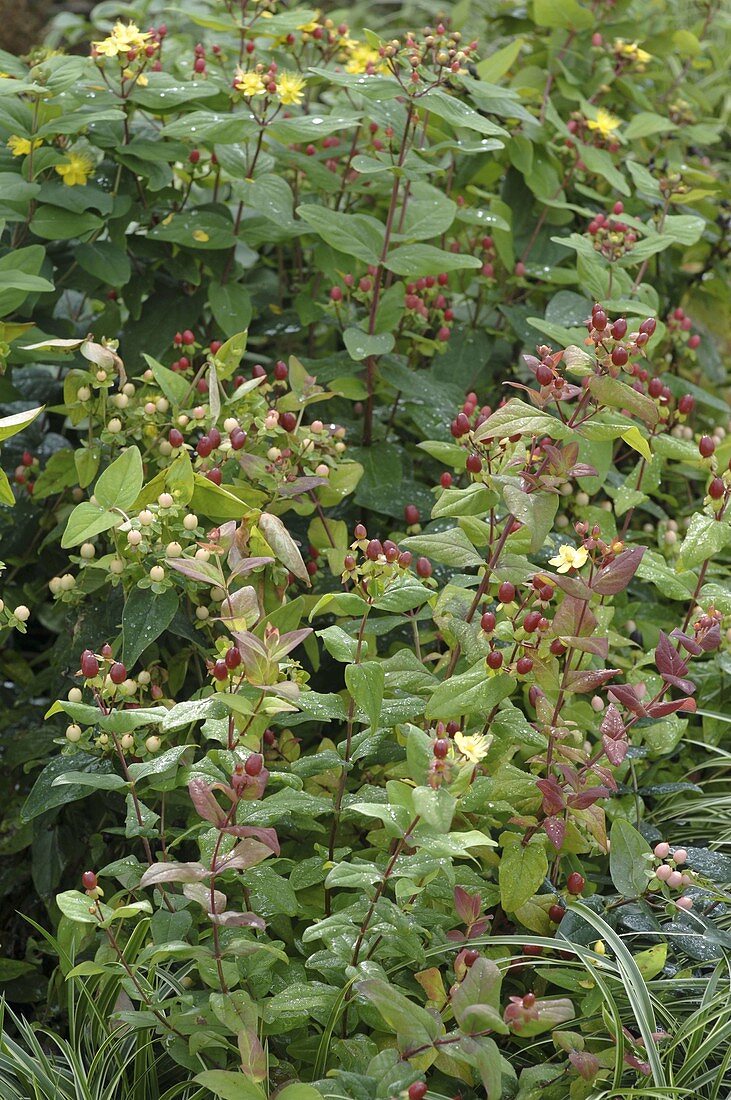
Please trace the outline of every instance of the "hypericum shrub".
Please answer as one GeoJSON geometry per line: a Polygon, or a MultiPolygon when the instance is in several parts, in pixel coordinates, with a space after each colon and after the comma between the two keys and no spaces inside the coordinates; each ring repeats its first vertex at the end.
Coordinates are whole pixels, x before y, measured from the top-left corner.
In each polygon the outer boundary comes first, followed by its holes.
{"type": "Polygon", "coordinates": [[[140,1059],[150,1043],[171,1090],[253,1100],[449,1096],[556,1100],[699,1085],[687,1041],[667,1033],[673,981],[703,984],[726,946],[727,859],[700,846],[701,834],[661,832],[652,821],[658,799],[696,793],[697,741],[721,742],[728,666],[731,446],[719,348],[727,292],[718,139],[724,41],[711,4],[693,31],[673,4],[655,14],[652,45],[629,39],[636,14],[621,4],[601,12],[540,1],[488,22],[480,4],[458,5],[448,20],[382,37],[311,9],[213,3],[167,19],[151,4],[113,23],[105,6],[82,55],[0,56],[1,219],[2,400],[28,429],[7,456],[4,598],[28,633],[15,633],[2,656],[4,679],[18,685],[7,719],[12,763],[43,770],[20,786],[7,848],[22,853],[7,892],[25,888],[54,958],[38,968],[39,938],[9,975],[17,999],[61,1005],[74,987],[140,1059]]]}

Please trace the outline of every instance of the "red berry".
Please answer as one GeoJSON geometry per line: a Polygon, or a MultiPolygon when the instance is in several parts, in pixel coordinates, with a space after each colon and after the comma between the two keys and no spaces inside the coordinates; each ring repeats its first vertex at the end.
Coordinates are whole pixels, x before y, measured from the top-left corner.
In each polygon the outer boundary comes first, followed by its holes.
{"type": "Polygon", "coordinates": [[[404,509],[404,515],[405,521],[409,526],[419,523],[420,515],[417,507],[413,504],[407,504],[404,509]]]}
{"type": "Polygon", "coordinates": [[[439,759],[443,759],[448,755],[449,749],[449,741],[445,738],[439,738],[434,742],[433,749],[434,756],[439,759]]]}
{"type": "Polygon", "coordinates": [[[95,872],[89,870],[84,872],[80,878],[85,890],[92,890],[96,888],[98,880],[95,872]]]}
{"type": "Polygon", "coordinates": [[[451,335],[451,331],[447,326],[443,326],[439,328],[436,339],[441,342],[447,342],[451,335]]]}
{"type": "Polygon", "coordinates": [[[331,301],[336,302],[340,302],[343,297],[343,293],[340,287],[335,287],[331,288],[330,293],[330,297],[331,301]]]}
{"type": "Polygon", "coordinates": [[[603,309],[599,308],[594,311],[592,315],[592,319],[593,327],[598,331],[603,331],[607,325],[607,315],[603,309]]]}
{"type": "Polygon", "coordinates": [[[225,660],[219,659],[214,663],[212,671],[215,679],[219,681],[225,681],[228,677],[229,671],[225,660]]]}
{"type": "Polygon", "coordinates": [[[217,466],[207,472],[205,476],[208,480],[217,485],[220,486],[222,482],[222,475],[221,471],[217,466]]]}
{"type": "Polygon", "coordinates": [[[625,318],[620,318],[612,325],[611,332],[613,338],[619,340],[623,338],[627,331],[628,325],[625,318]]]}
{"type": "Polygon", "coordinates": [[[242,658],[240,650],[235,646],[228,649],[224,658],[227,668],[232,670],[236,668],[241,664],[242,658]]]}
{"type": "Polygon", "coordinates": [[[705,435],[700,438],[698,449],[702,457],[707,458],[713,455],[716,446],[714,441],[709,435],[705,435]]]}
{"type": "Polygon", "coordinates": [[[423,1100],[428,1091],[428,1087],[424,1081],[416,1081],[408,1088],[408,1100],[423,1100]]]}
{"type": "Polygon", "coordinates": [[[514,273],[517,277],[524,277],[526,273],[526,265],[521,261],[519,261],[515,264],[514,273]]]}
{"type": "Polygon", "coordinates": [[[555,656],[562,656],[566,652],[566,648],[563,644],[560,639],[556,638],[551,643],[550,648],[550,652],[555,656]]]}
{"type": "Polygon", "coordinates": [[[398,563],[401,568],[408,568],[412,562],[413,556],[411,552],[407,550],[400,552],[398,558],[398,563]]]}
{"type": "Polygon", "coordinates": [[[540,364],[536,370],[536,379],[541,386],[548,386],[553,382],[554,376],[553,372],[550,367],[545,364],[540,364]]]}
{"type": "Polygon", "coordinates": [[[266,371],[264,367],[260,364],[256,364],[252,369],[252,378],[257,378],[266,377],[266,371]]]}
{"type": "Polygon", "coordinates": [[[621,215],[623,213],[624,209],[623,203],[621,201],[617,201],[614,205],[612,209],[613,214],[617,215],[621,215]]]}
{"type": "Polygon", "coordinates": [[[656,329],[656,318],[650,317],[641,323],[639,331],[648,335],[648,337],[652,336],[656,329]]]}
{"type": "Polygon", "coordinates": [[[285,412],[279,415],[279,424],[286,432],[290,433],[295,430],[297,423],[297,418],[295,413],[291,412],[285,412]]]}
{"type": "Polygon", "coordinates": [[[22,464],[28,467],[32,466],[33,462],[33,457],[32,453],[27,450],[25,450],[22,455],[22,464]]]}
{"type": "Polygon", "coordinates": [[[430,561],[425,557],[421,557],[417,559],[416,570],[418,576],[424,579],[429,578],[432,574],[432,566],[430,561]]]}
{"type": "Polygon", "coordinates": [[[700,345],[701,341],[701,337],[697,333],[690,336],[688,343],[688,347],[692,349],[696,349],[700,345]]]}
{"type": "Polygon", "coordinates": [[[501,584],[498,590],[498,598],[500,603],[504,604],[508,604],[512,602],[515,596],[515,586],[510,582],[506,581],[501,584]]]}
{"type": "Polygon", "coordinates": [[[116,662],[111,665],[109,672],[110,680],[116,685],[122,684],[127,677],[127,671],[125,665],[120,662],[116,662]]]}
{"type": "Polygon", "coordinates": [[[568,876],[567,883],[567,888],[570,894],[578,896],[583,892],[586,883],[585,882],[585,877],[578,872],[573,872],[568,876]]]}
{"type": "Polygon", "coordinates": [[[85,678],[92,679],[98,675],[99,671],[99,661],[91,650],[85,650],[82,654],[80,664],[81,671],[85,678]]]}
{"type": "Polygon", "coordinates": [[[181,356],[178,361],[178,370],[183,371],[187,370],[190,366],[190,359],[186,356],[181,356]]]}
{"type": "Polygon", "coordinates": [[[194,62],[194,71],[200,74],[205,72],[206,68],[206,63],[204,57],[197,57],[194,62]]]}
{"type": "Polygon", "coordinates": [[[246,442],[247,437],[245,432],[240,428],[234,428],[230,434],[230,442],[233,450],[239,450],[243,448],[246,442]]]}
{"type": "Polygon", "coordinates": [[[349,570],[349,571],[355,568],[356,564],[356,558],[351,554],[347,554],[344,558],[344,569],[349,570]]]}
{"type": "Polygon", "coordinates": [[[382,543],[377,539],[370,539],[366,548],[366,555],[370,561],[376,561],[380,555],[384,553],[382,543]]]}
{"type": "Polygon", "coordinates": [[[170,430],[168,437],[168,441],[173,448],[178,448],[182,446],[184,442],[184,438],[181,432],[177,429],[174,428],[170,430]]]}
{"type": "Polygon", "coordinates": [[[113,652],[112,648],[109,643],[105,643],[101,650],[101,655],[106,659],[112,658],[113,652]]]}
{"type": "Polygon", "coordinates": [[[527,656],[523,656],[517,660],[516,668],[519,675],[527,675],[533,668],[533,659],[527,656]]]}
{"type": "Polygon", "coordinates": [[[277,381],[283,381],[287,379],[288,375],[288,369],[286,363],[280,360],[275,364],[273,372],[274,376],[277,381]]]}
{"type": "Polygon", "coordinates": [[[446,489],[452,486],[453,480],[452,474],[448,472],[444,472],[440,478],[440,483],[442,487],[446,489]]]}
{"type": "Polygon", "coordinates": [[[556,924],[560,923],[564,916],[566,911],[564,907],[558,904],[554,904],[550,908],[548,912],[549,919],[556,924]]]}
{"type": "Polygon", "coordinates": [[[503,662],[503,655],[501,651],[497,650],[492,650],[487,657],[487,664],[491,669],[496,670],[502,666],[503,662]]]}
{"type": "Polygon", "coordinates": [[[355,526],[354,531],[354,538],[357,540],[364,540],[367,536],[367,530],[364,525],[359,523],[355,526]]]}
{"type": "Polygon", "coordinates": [[[200,159],[200,153],[198,149],[193,149],[189,154],[188,159],[190,163],[194,165],[198,163],[200,159]]]}
{"type": "Polygon", "coordinates": [[[262,755],[259,753],[252,753],[246,760],[244,766],[247,775],[254,777],[258,776],[262,770],[264,761],[262,755]]]}
{"type": "MultiPolygon", "coordinates": [[[[523,947],[523,955],[538,956],[543,954],[543,946],[532,944],[528,944],[523,947]]],[[[535,996],[531,993],[527,993],[523,999],[525,1004],[526,997],[534,999],[531,1004],[535,1002],[535,996]]]]}
{"type": "Polygon", "coordinates": [[[648,392],[651,397],[656,398],[660,396],[663,390],[663,383],[659,377],[653,377],[648,384],[648,392]]]}
{"type": "Polygon", "coordinates": [[[496,615],[491,611],[485,611],[481,618],[481,627],[486,633],[490,633],[494,631],[496,624],[496,615]]]}
{"type": "Polygon", "coordinates": [[[218,340],[214,340],[210,342],[209,347],[210,352],[215,355],[220,349],[223,345],[222,341],[218,340]]]}
{"type": "Polygon", "coordinates": [[[196,447],[196,451],[199,456],[203,458],[207,457],[212,453],[213,447],[209,436],[205,435],[198,440],[196,447]]]}
{"type": "Polygon", "coordinates": [[[220,431],[214,426],[208,431],[208,437],[211,444],[214,449],[218,448],[220,446],[222,439],[220,431]]]}
{"type": "Polygon", "coordinates": [[[531,611],[526,616],[523,622],[523,628],[527,633],[531,633],[537,630],[542,616],[539,611],[531,611]]]}
{"type": "Polygon", "coordinates": [[[616,366],[624,366],[628,361],[629,357],[627,349],[622,345],[618,345],[612,352],[611,357],[612,363],[616,366]]]}
{"type": "Polygon", "coordinates": [[[711,498],[715,500],[721,499],[724,496],[725,488],[723,480],[719,477],[715,477],[711,482],[708,489],[708,493],[711,498]]]}
{"type": "Polygon", "coordinates": [[[472,967],[479,957],[479,951],[475,949],[467,949],[463,955],[463,961],[467,967],[472,967]]]}
{"type": "Polygon", "coordinates": [[[467,458],[466,463],[466,467],[469,472],[475,474],[479,473],[482,469],[482,461],[479,455],[475,453],[471,453],[467,458]]]}
{"type": "Polygon", "coordinates": [[[452,435],[458,438],[466,434],[470,428],[469,418],[461,411],[456,417],[451,426],[452,435]]]}
{"type": "Polygon", "coordinates": [[[687,415],[691,413],[695,406],[695,400],[693,396],[689,394],[681,395],[681,397],[678,402],[678,411],[684,415],[687,415]]]}

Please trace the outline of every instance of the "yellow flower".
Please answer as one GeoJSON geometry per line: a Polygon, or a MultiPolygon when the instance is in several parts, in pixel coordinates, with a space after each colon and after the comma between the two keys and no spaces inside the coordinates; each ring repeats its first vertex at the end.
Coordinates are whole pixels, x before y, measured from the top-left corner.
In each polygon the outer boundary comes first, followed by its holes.
{"type": "Polygon", "coordinates": [[[234,81],[234,87],[246,97],[251,98],[265,93],[266,89],[264,82],[260,74],[253,72],[248,72],[238,69],[234,81]]]}
{"type": "Polygon", "coordinates": [[[487,754],[492,742],[492,736],[483,734],[473,734],[471,735],[458,732],[454,735],[454,741],[459,751],[470,763],[477,764],[481,762],[487,754]]]}
{"type": "Polygon", "coordinates": [[[602,138],[606,140],[615,136],[615,132],[621,124],[621,120],[612,115],[603,108],[598,108],[596,119],[588,119],[586,124],[589,130],[596,131],[602,138]]]}
{"type": "Polygon", "coordinates": [[[304,95],[305,81],[303,78],[295,74],[291,74],[283,73],[279,78],[277,85],[277,95],[282,105],[297,105],[301,103],[304,95]]]}
{"type": "Polygon", "coordinates": [[[197,241],[203,243],[208,242],[210,239],[209,235],[202,229],[195,229],[192,234],[193,238],[197,241]]]}
{"type": "Polygon", "coordinates": [[[651,60],[652,55],[638,46],[637,42],[627,42],[621,38],[614,39],[613,49],[616,54],[629,60],[643,65],[651,60]]]}
{"type": "Polygon", "coordinates": [[[588,552],[584,546],[576,548],[566,544],[560,546],[557,556],[549,560],[549,564],[556,566],[558,573],[567,573],[571,569],[580,569],[586,562],[588,558],[588,552]]]}
{"type": "Polygon", "coordinates": [[[317,29],[319,25],[318,21],[315,19],[297,26],[297,30],[301,32],[310,34],[317,29]]]}
{"type": "Polygon", "coordinates": [[[368,72],[372,73],[378,68],[382,69],[383,65],[382,60],[377,50],[373,49],[364,43],[354,42],[351,50],[349,59],[345,67],[347,73],[356,74],[368,72]]]}
{"type": "Polygon", "coordinates": [[[55,170],[62,178],[65,185],[71,187],[77,185],[85,185],[94,168],[94,163],[91,157],[86,154],[70,152],[67,156],[66,162],[55,166],[55,170]]]}
{"type": "Polygon", "coordinates": [[[92,42],[94,52],[98,55],[113,58],[120,54],[126,55],[130,50],[140,50],[146,46],[151,37],[151,32],[141,32],[137,25],[133,23],[126,25],[118,21],[114,26],[112,33],[106,39],[92,42]]]}
{"type": "Polygon", "coordinates": [[[21,156],[29,154],[31,150],[37,148],[43,144],[42,139],[37,139],[32,142],[28,139],[16,135],[12,135],[7,141],[7,146],[11,149],[13,156],[21,156]]]}

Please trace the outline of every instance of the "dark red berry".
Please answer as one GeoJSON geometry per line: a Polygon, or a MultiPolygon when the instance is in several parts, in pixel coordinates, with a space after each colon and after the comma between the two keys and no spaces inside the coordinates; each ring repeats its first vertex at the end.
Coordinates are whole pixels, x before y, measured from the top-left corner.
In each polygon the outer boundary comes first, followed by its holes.
{"type": "Polygon", "coordinates": [[[458,438],[466,434],[469,430],[470,426],[468,417],[461,411],[456,417],[451,426],[452,435],[458,438]]]}
{"type": "Polygon", "coordinates": [[[346,554],[344,560],[344,569],[349,571],[355,568],[356,562],[355,557],[351,554],[346,554]]]}
{"type": "Polygon", "coordinates": [[[205,476],[208,480],[217,485],[220,486],[222,482],[222,475],[221,471],[217,466],[207,472],[205,476]]]}
{"type": "Polygon", "coordinates": [[[225,660],[219,659],[214,663],[212,671],[215,679],[222,682],[228,678],[229,669],[228,668],[225,660]]]}
{"type": "Polygon", "coordinates": [[[628,328],[627,322],[625,318],[620,318],[611,326],[611,334],[614,339],[619,340],[625,336],[628,328]]]}
{"type": "Polygon", "coordinates": [[[725,488],[723,480],[719,477],[715,477],[711,482],[708,489],[708,493],[711,498],[715,500],[721,499],[724,496],[725,488]]]}
{"type": "Polygon", "coordinates": [[[189,162],[194,165],[198,163],[200,159],[200,153],[198,149],[194,149],[189,152],[188,158],[189,162]]]}
{"type": "Polygon", "coordinates": [[[688,343],[688,347],[694,350],[698,348],[701,342],[701,338],[699,334],[694,334],[689,337],[688,343]]]}
{"type": "Polygon", "coordinates": [[[482,470],[482,461],[479,455],[475,453],[471,453],[467,458],[466,463],[466,468],[470,473],[477,474],[482,470]]]}
{"type": "Polygon", "coordinates": [[[655,377],[650,380],[648,386],[648,392],[651,397],[656,398],[661,395],[664,387],[662,381],[659,377],[655,377]]]}
{"type": "Polygon", "coordinates": [[[416,567],[416,571],[419,577],[426,579],[432,575],[432,566],[430,561],[425,557],[421,557],[417,559],[416,567]]]}
{"type": "Polygon", "coordinates": [[[204,57],[197,57],[194,62],[194,71],[199,74],[204,73],[206,69],[206,63],[204,57]]]}
{"type": "Polygon", "coordinates": [[[98,881],[96,873],[89,870],[82,873],[81,880],[82,884],[85,890],[92,890],[96,888],[98,881]]]}
{"type": "Polygon", "coordinates": [[[467,949],[463,955],[463,961],[467,967],[472,967],[479,957],[479,951],[475,949],[467,949]]]}
{"type": "Polygon", "coordinates": [[[566,648],[559,638],[555,638],[551,643],[550,648],[550,652],[555,656],[561,656],[566,653],[566,648]]]}
{"type": "Polygon", "coordinates": [[[448,755],[449,749],[449,741],[445,738],[439,738],[434,742],[433,749],[434,756],[439,759],[443,759],[448,755]]]}
{"type": "Polygon", "coordinates": [[[125,665],[120,662],[116,662],[111,665],[109,672],[110,680],[116,685],[123,683],[127,677],[127,671],[125,665]]]}
{"type": "Polygon", "coordinates": [[[608,319],[604,310],[600,308],[598,309],[595,308],[592,315],[592,320],[593,326],[596,330],[601,332],[606,328],[608,319]]]}
{"type": "Polygon", "coordinates": [[[440,482],[441,486],[446,489],[452,486],[453,480],[452,474],[448,472],[444,472],[440,477],[440,482]]]}
{"type": "Polygon", "coordinates": [[[94,653],[89,650],[85,650],[82,654],[80,664],[81,671],[85,678],[92,679],[98,675],[99,671],[99,662],[94,653]]]}
{"type": "Polygon", "coordinates": [[[178,429],[174,428],[170,430],[168,437],[168,441],[173,448],[178,448],[183,445],[184,438],[181,432],[178,429]]]}
{"type": "Polygon", "coordinates": [[[570,894],[577,896],[583,892],[586,883],[585,882],[585,877],[578,872],[573,872],[568,876],[567,883],[567,888],[570,894]]]}
{"type": "Polygon", "coordinates": [[[622,345],[618,345],[612,352],[611,357],[612,363],[616,366],[623,366],[628,362],[629,356],[627,349],[622,345]]]}
{"type": "Polygon", "coordinates": [[[550,908],[548,912],[549,919],[556,924],[560,923],[564,916],[566,911],[564,907],[558,904],[554,904],[550,908]]]}
{"type": "Polygon", "coordinates": [[[183,345],[190,346],[195,345],[195,336],[191,329],[185,329],[182,333],[182,337],[181,341],[183,345]]]}
{"type": "Polygon", "coordinates": [[[503,662],[503,655],[501,651],[497,650],[494,650],[487,655],[487,664],[491,669],[496,670],[502,666],[503,662]]]}
{"type": "MultiPolygon", "coordinates": [[[[543,946],[532,944],[528,944],[523,947],[523,954],[530,956],[538,956],[543,954],[543,946]]],[[[535,996],[532,994],[526,994],[526,996],[535,996]]]]}
{"type": "Polygon", "coordinates": [[[244,765],[247,775],[254,777],[258,776],[261,773],[264,761],[262,755],[259,753],[252,753],[247,758],[244,765]]]}
{"type": "Polygon", "coordinates": [[[109,643],[105,643],[102,647],[101,651],[101,655],[106,659],[112,658],[113,652],[112,648],[109,643]]]}
{"type": "Polygon", "coordinates": [[[376,561],[383,552],[383,547],[379,539],[373,539],[368,542],[366,549],[366,556],[372,561],[376,561]]]}
{"type": "Polygon", "coordinates": [[[554,374],[550,367],[545,364],[540,364],[536,370],[536,379],[541,386],[548,386],[554,381],[554,374]]]}
{"type": "Polygon", "coordinates": [[[698,449],[702,457],[707,458],[713,455],[716,446],[714,441],[709,435],[705,435],[700,438],[698,449]]]}
{"type": "Polygon", "coordinates": [[[690,414],[693,410],[695,406],[695,400],[693,396],[689,394],[684,394],[678,401],[678,411],[684,415],[690,414]]]}
{"type": "Polygon", "coordinates": [[[423,1100],[428,1091],[428,1087],[424,1081],[416,1081],[408,1088],[408,1100],[423,1100]]]}
{"type": "Polygon", "coordinates": [[[506,581],[501,584],[498,590],[498,598],[500,603],[505,604],[511,603],[515,597],[515,586],[510,582],[506,581]]]}
{"type": "Polygon", "coordinates": [[[208,436],[204,434],[198,441],[196,447],[196,451],[199,456],[204,458],[209,456],[212,453],[213,447],[208,436]]]}
{"type": "Polygon", "coordinates": [[[523,656],[517,660],[516,668],[519,675],[527,675],[533,668],[533,659],[527,656],[523,656]]]}
{"type": "Polygon", "coordinates": [[[407,550],[399,552],[398,563],[401,568],[408,568],[413,560],[413,556],[411,552],[407,550]]]}
{"type": "Polygon", "coordinates": [[[496,615],[491,611],[485,611],[481,618],[481,628],[487,633],[494,631],[496,624],[496,615]]]}
{"type": "Polygon", "coordinates": [[[460,730],[460,726],[458,722],[454,720],[452,720],[447,723],[446,727],[446,731],[448,735],[452,736],[460,730]]]}
{"type": "Polygon", "coordinates": [[[277,381],[283,381],[287,379],[288,375],[288,369],[286,363],[280,360],[276,362],[273,371],[274,376],[277,381]]]}
{"type": "Polygon", "coordinates": [[[523,622],[523,628],[527,633],[531,633],[537,630],[542,616],[539,611],[531,611],[526,616],[523,622]]]}
{"type": "Polygon", "coordinates": [[[367,530],[364,525],[359,523],[355,526],[354,531],[354,538],[357,540],[364,540],[367,536],[367,530]]]}
{"type": "Polygon", "coordinates": [[[236,451],[242,449],[246,442],[247,437],[245,432],[240,428],[234,428],[230,434],[230,440],[231,448],[236,451]]]}
{"type": "Polygon", "coordinates": [[[417,507],[413,504],[407,504],[404,509],[404,516],[405,522],[409,525],[414,525],[419,523],[420,515],[417,507]]]}
{"type": "Polygon", "coordinates": [[[261,364],[257,364],[252,367],[252,373],[251,371],[252,378],[259,378],[266,377],[266,370],[261,364]]]}
{"type": "MultiPolygon", "coordinates": [[[[532,1008],[535,1004],[536,1000],[535,993],[529,992],[524,995],[522,999],[523,1007],[528,1008],[532,1008]]],[[[525,954],[529,954],[527,947],[523,949],[525,954]]]]}
{"type": "Polygon", "coordinates": [[[286,432],[291,433],[296,428],[297,418],[293,412],[285,412],[279,415],[279,424],[286,432]]]}
{"type": "Polygon", "coordinates": [[[220,431],[214,426],[209,429],[208,438],[213,448],[216,449],[220,446],[222,439],[220,431]]]}
{"type": "Polygon", "coordinates": [[[232,670],[236,668],[241,664],[242,658],[240,650],[235,646],[228,649],[224,658],[227,668],[232,670]]]}
{"type": "Polygon", "coordinates": [[[650,317],[643,321],[639,327],[639,331],[646,334],[650,338],[656,330],[656,318],[650,317]]]}

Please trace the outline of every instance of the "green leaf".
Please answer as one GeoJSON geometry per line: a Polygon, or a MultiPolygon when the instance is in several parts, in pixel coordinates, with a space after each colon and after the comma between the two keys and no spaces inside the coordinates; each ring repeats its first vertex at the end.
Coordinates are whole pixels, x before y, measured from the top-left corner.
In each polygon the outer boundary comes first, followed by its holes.
{"type": "Polygon", "coordinates": [[[102,474],[96,482],[94,495],[102,508],[109,509],[117,508],[123,510],[129,508],[135,501],[142,487],[144,476],[140,451],[136,446],[132,446],[122,453],[102,474]]]}
{"type": "Polygon", "coordinates": [[[601,404],[622,410],[626,409],[637,416],[650,426],[657,425],[659,414],[657,406],[652,399],[637,391],[620,380],[605,376],[592,375],[589,380],[589,388],[592,394],[601,404]]]}
{"type": "Polygon", "coordinates": [[[124,522],[124,518],[121,514],[113,513],[88,502],[83,502],[75,507],[68,519],[66,528],[61,540],[61,547],[65,549],[78,545],[94,536],[112,528],[119,526],[124,522]]]}
{"type": "Polygon", "coordinates": [[[467,254],[449,252],[427,244],[409,244],[398,247],[389,253],[384,265],[396,274],[408,277],[414,277],[422,275],[433,275],[456,270],[481,268],[480,258],[467,254]]]}
{"type": "Polygon", "coordinates": [[[540,435],[547,434],[555,439],[566,439],[573,435],[572,430],[555,417],[516,398],[512,398],[503,407],[496,410],[477,430],[474,434],[475,441],[514,435],[540,435]]]}
{"type": "Polygon", "coordinates": [[[41,406],[0,418],[0,442],[21,432],[31,424],[40,414],[43,410],[44,406],[41,406]]]}
{"type": "Polygon", "coordinates": [[[413,801],[414,811],[428,824],[437,829],[439,833],[446,833],[450,830],[458,800],[443,787],[435,788],[425,786],[415,787],[413,794],[413,801]]]}
{"type": "Polygon", "coordinates": [[[460,569],[480,566],[484,564],[484,558],[475,548],[461,528],[453,528],[448,531],[411,536],[401,541],[402,547],[416,554],[424,555],[437,562],[460,569]]]}
{"type": "Polygon", "coordinates": [[[395,344],[395,338],[391,332],[370,335],[356,326],[350,326],[343,334],[343,340],[350,356],[353,360],[358,362],[370,356],[377,356],[385,354],[392,350],[395,344]]]}
{"type": "Polygon", "coordinates": [[[660,133],[664,133],[678,129],[676,125],[668,118],[649,111],[642,111],[635,115],[623,130],[623,135],[626,141],[630,142],[636,139],[660,133]]]}
{"type": "MultiPolygon", "coordinates": [[[[432,88],[420,97],[419,103],[434,114],[446,121],[456,129],[466,128],[488,136],[497,137],[508,137],[507,132],[476,111],[462,100],[448,94],[440,88],[432,88]]],[[[501,142],[492,147],[497,148],[503,147],[501,142]]]]}
{"type": "Polygon", "coordinates": [[[623,898],[635,898],[642,895],[646,889],[649,880],[647,872],[652,866],[645,857],[651,854],[650,846],[641,834],[629,822],[622,818],[617,818],[612,825],[610,840],[610,872],[613,884],[623,898]]]}
{"type": "Polygon", "coordinates": [[[594,16],[590,9],[584,7],[576,0],[534,0],[533,7],[533,19],[537,26],[549,28],[564,28],[572,30],[581,30],[594,26],[594,16]]]}
{"type": "Polygon", "coordinates": [[[504,833],[500,839],[503,851],[499,869],[499,880],[501,903],[506,912],[512,913],[531,898],[540,887],[548,871],[548,861],[543,839],[535,838],[525,845],[516,833],[504,833]]]}
{"type": "Polygon", "coordinates": [[[428,702],[425,713],[429,720],[453,720],[464,714],[476,716],[485,716],[515,689],[515,680],[503,672],[489,677],[483,662],[478,662],[467,671],[457,676],[453,676],[439,684],[428,702]]]}
{"type": "MultiPolygon", "coordinates": [[[[96,905],[91,899],[81,892],[76,890],[68,890],[56,895],[56,902],[62,914],[75,923],[94,924],[99,924],[96,905]]],[[[98,903],[104,920],[111,915],[112,910],[102,903],[98,903]]]]}
{"type": "Polygon", "coordinates": [[[477,959],[452,995],[450,1001],[457,1023],[465,1032],[480,1032],[489,1029],[501,1034],[508,1034],[508,1029],[503,1021],[500,1009],[500,998],[502,975],[496,963],[491,959],[482,956],[477,959]]]}
{"type": "Polygon", "coordinates": [[[369,264],[378,264],[382,255],[385,236],[383,225],[376,218],[361,214],[343,214],[312,204],[297,207],[297,214],[305,222],[328,244],[336,250],[347,253],[369,264]]]}
{"type": "Polygon", "coordinates": [[[208,300],[215,320],[226,336],[231,337],[248,329],[251,321],[253,310],[250,294],[246,288],[240,284],[234,282],[224,284],[212,282],[209,287],[208,300]]]}
{"type": "Polygon", "coordinates": [[[173,406],[179,406],[184,402],[190,391],[190,383],[182,376],[166,367],[151,356],[143,352],[143,358],[151,370],[156,382],[164,395],[173,406]]]}
{"type": "Polygon", "coordinates": [[[382,707],[385,681],[385,673],[382,665],[374,661],[368,661],[357,665],[353,664],[346,667],[345,674],[346,685],[357,707],[368,716],[372,733],[377,727],[382,707]]]}
{"type": "Polygon", "coordinates": [[[169,588],[157,595],[150,588],[142,589],[137,587],[132,590],[125,604],[122,621],[123,659],[128,668],[132,668],[147,647],[165,631],[173,620],[179,605],[178,594],[174,588],[169,588]]]}
{"type": "Polygon", "coordinates": [[[525,41],[521,38],[516,38],[507,45],[492,53],[477,64],[477,71],[481,81],[495,84],[511,68],[517,59],[525,41]]]}
{"type": "Polygon", "coordinates": [[[713,556],[725,547],[731,544],[731,527],[728,520],[719,520],[714,516],[696,512],[692,516],[684,539],[680,547],[677,565],[679,570],[690,570],[713,556]]]}
{"type": "Polygon", "coordinates": [[[197,1084],[208,1090],[222,1100],[266,1100],[266,1094],[263,1088],[241,1073],[223,1070],[206,1070],[196,1075],[193,1080],[197,1084]]]}
{"type": "Polygon", "coordinates": [[[131,262],[125,250],[109,241],[96,241],[79,244],[74,251],[74,255],[81,268],[89,273],[102,282],[113,287],[123,287],[128,283],[131,277],[131,262]]]}

